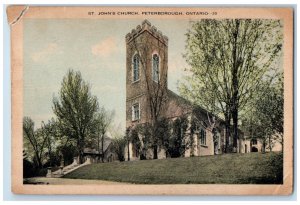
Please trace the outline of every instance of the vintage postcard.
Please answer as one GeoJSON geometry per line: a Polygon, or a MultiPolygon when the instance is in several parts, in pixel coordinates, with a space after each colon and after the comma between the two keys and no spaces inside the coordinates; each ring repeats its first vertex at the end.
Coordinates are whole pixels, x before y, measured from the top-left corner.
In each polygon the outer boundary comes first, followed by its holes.
{"type": "Polygon", "coordinates": [[[112,194],[135,195],[290,195],[293,190],[293,8],[207,7],[87,7],[61,7],[9,6],[7,12],[11,33],[12,133],[12,191],[17,194],[112,194]]]}

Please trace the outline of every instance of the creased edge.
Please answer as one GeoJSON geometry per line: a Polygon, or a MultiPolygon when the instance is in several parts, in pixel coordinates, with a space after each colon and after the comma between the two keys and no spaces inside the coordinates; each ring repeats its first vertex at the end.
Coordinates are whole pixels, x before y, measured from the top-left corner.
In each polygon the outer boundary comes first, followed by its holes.
{"type": "Polygon", "coordinates": [[[9,22],[9,25],[12,26],[16,24],[24,15],[28,10],[29,8],[29,6],[25,6],[25,8],[21,10],[20,14],[11,22],[9,22]]]}

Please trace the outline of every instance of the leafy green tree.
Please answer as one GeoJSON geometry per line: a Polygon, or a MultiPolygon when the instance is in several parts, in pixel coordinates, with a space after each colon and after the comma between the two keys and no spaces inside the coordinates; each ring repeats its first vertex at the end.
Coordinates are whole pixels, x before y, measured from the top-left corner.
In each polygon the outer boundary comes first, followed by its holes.
{"type": "Polygon", "coordinates": [[[47,157],[49,166],[52,166],[56,164],[57,158],[56,154],[57,143],[55,143],[57,138],[58,133],[57,129],[58,129],[56,121],[53,118],[46,123],[42,122],[41,130],[41,134],[46,138],[46,143],[45,147],[46,149],[45,154],[47,157]]]}
{"type": "Polygon", "coordinates": [[[31,152],[33,153],[32,160],[35,164],[35,166],[39,169],[43,167],[43,163],[45,156],[45,149],[48,138],[48,135],[43,135],[42,133],[42,129],[40,128],[36,130],[34,130],[34,121],[29,117],[24,117],[23,120],[23,132],[24,146],[27,152],[31,152]]]}
{"type": "Polygon", "coordinates": [[[131,132],[131,139],[134,143],[138,145],[139,150],[141,159],[146,159],[147,157],[147,150],[152,148],[153,152],[153,158],[157,160],[157,152],[162,150],[163,149],[167,152],[168,152],[169,146],[169,141],[171,129],[169,120],[165,118],[161,118],[156,122],[155,126],[150,123],[140,124],[133,128],[133,132],[131,132]],[[153,131],[154,127],[156,131],[153,135],[153,131]],[[139,136],[139,138],[138,138],[134,136],[139,136]]]}
{"type": "Polygon", "coordinates": [[[146,123],[144,124],[139,124],[134,127],[136,128],[132,128],[136,131],[132,132],[133,133],[138,132],[136,133],[140,134],[140,140],[142,141],[138,141],[138,140],[133,138],[134,143],[138,144],[138,145],[140,148],[140,159],[145,160],[143,159],[147,159],[147,150],[149,149],[153,149],[153,143],[154,139],[152,133],[152,126],[150,123],[146,123]]]}
{"type": "Polygon", "coordinates": [[[63,79],[58,99],[57,97],[53,97],[53,109],[54,113],[57,117],[58,122],[60,126],[61,132],[63,135],[76,140],[77,148],[79,155],[80,163],[84,162],[83,161],[83,152],[85,144],[85,138],[92,134],[95,116],[97,112],[99,107],[98,102],[96,96],[93,96],[90,91],[90,86],[83,80],[80,72],[74,72],[73,70],[69,70],[67,74],[63,79]]]}
{"type": "Polygon", "coordinates": [[[190,66],[188,75],[185,82],[181,83],[180,88],[181,94],[191,100],[195,103],[202,106],[209,111],[224,117],[226,125],[226,148],[229,148],[228,140],[230,136],[231,120],[233,123],[233,147],[237,147],[239,115],[251,98],[266,75],[271,74],[277,69],[280,60],[282,47],[282,22],[278,20],[246,19],[227,19],[223,20],[211,19],[206,19],[196,22],[192,22],[191,29],[187,31],[186,52],[184,56],[187,62],[190,66]]]}
{"type": "Polygon", "coordinates": [[[280,142],[283,146],[283,107],[284,103],[283,92],[283,79],[282,77],[278,79],[275,85],[270,85],[268,84],[262,87],[260,92],[264,93],[256,102],[256,109],[255,113],[257,121],[261,122],[260,129],[262,130],[262,134],[260,137],[263,141],[267,141],[266,144],[271,152],[275,141],[280,142]]]}
{"type": "Polygon", "coordinates": [[[63,160],[64,165],[68,165],[72,163],[74,158],[74,157],[79,155],[77,147],[77,141],[75,138],[71,138],[63,134],[63,130],[62,126],[58,123],[56,123],[57,127],[57,134],[55,143],[56,145],[55,153],[55,157],[59,160],[59,163],[56,165],[61,165],[63,160]]]}
{"type": "Polygon", "coordinates": [[[159,147],[165,150],[166,152],[166,156],[170,156],[169,152],[170,148],[172,145],[170,141],[171,134],[172,130],[172,125],[169,119],[165,118],[162,118],[158,121],[157,130],[156,134],[159,141],[158,142],[159,147]]]}
{"type": "Polygon", "coordinates": [[[126,139],[124,137],[120,136],[115,136],[112,140],[112,150],[117,154],[119,162],[120,161],[124,161],[125,159],[124,154],[124,150],[126,149],[124,149],[126,145],[126,139]]]}
{"type": "Polygon", "coordinates": [[[187,147],[185,141],[185,133],[187,129],[188,125],[188,121],[186,117],[179,117],[181,118],[177,118],[172,124],[172,132],[169,141],[169,145],[168,150],[169,156],[174,157],[182,157],[187,147]]]}
{"type": "Polygon", "coordinates": [[[247,113],[244,117],[243,124],[243,128],[249,133],[251,138],[257,139],[261,141],[263,145],[263,152],[267,147],[271,152],[275,141],[279,142],[283,147],[283,107],[284,103],[283,88],[283,73],[279,73],[275,78],[270,79],[263,82],[257,90],[256,94],[251,101],[251,106],[249,106],[247,113]]]}
{"type": "Polygon", "coordinates": [[[103,155],[104,153],[104,147],[105,135],[108,130],[108,129],[111,124],[115,113],[113,112],[115,111],[108,111],[103,107],[99,110],[100,111],[96,113],[94,123],[94,132],[97,137],[97,142],[99,154],[101,151],[102,155],[101,159],[103,163],[104,161],[103,155]],[[101,148],[100,149],[100,144],[101,144],[101,148]],[[101,143],[100,142],[101,140],[101,143]]]}
{"type": "Polygon", "coordinates": [[[138,129],[133,129],[132,131],[131,129],[130,136],[130,141],[132,142],[133,150],[134,151],[138,153],[140,153],[141,147],[142,147],[141,145],[141,141],[139,137],[139,134],[138,129]]]}
{"type": "Polygon", "coordinates": [[[74,156],[78,156],[78,152],[77,149],[76,144],[71,142],[71,141],[66,142],[68,143],[63,144],[59,144],[59,145],[56,150],[56,156],[59,160],[59,164],[57,165],[61,165],[62,160],[63,161],[64,165],[68,165],[72,163],[74,158],[74,156]]]}

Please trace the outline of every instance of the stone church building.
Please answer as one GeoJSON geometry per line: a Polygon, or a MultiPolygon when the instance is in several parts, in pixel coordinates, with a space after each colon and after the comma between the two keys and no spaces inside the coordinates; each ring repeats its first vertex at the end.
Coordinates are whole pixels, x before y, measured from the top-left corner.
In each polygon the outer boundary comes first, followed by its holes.
{"type": "MultiPolygon", "coordinates": [[[[168,88],[168,37],[166,36],[148,21],[144,20],[141,25],[138,26],[126,35],[126,127],[129,131],[137,125],[151,122],[154,116],[162,116],[170,120],[174,120],[179,117],[186,116],[188,120],[192,118],[197,120],[196,132],[191,133],[190,124],[184,132],[184,138],[189,139],[193,138],[193,148],[189,148],[185,150],[183,157],[223,154],[226,141],[225,136],[225,128],[224,121],[206,110],[198,106],[194,106],[187,100],[179,96],[170,90],[168,88]]],[[[243,133],[240,131],[240,139],[236,142],[237,146],[233,151],[242,153],[251,152],[252,144],[250,140],[244,139],[243,133]]],[[[125,148],[125,160],[136,160],[140,159],[140,152],[132,142],[129,142],[125,148]]],[[[158,160],[167,157],[166,151],[162,148],[158,148],[158,160]]],[[[147,159],[153,159],[153,149],[147,150],[147,159]]],[[[233,144],[233,139],[228,139],[228,144],[233,144]]],[[[186,144],[190,142],[187,139],[186,144]]]]}

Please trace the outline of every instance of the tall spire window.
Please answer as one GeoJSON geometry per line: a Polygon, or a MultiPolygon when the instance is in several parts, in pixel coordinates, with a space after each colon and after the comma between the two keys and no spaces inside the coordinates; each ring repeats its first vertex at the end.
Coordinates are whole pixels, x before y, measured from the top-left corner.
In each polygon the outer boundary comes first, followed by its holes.
{"type": "Polygon", "coordinates": [[[154,54],[152,58],[152,79],[156,82],[158,82],[159,78],[159,56],[156,54],[154,54]]]}
{"type": "Polygon", "coordinates": [[[133,82],[138,81],[139,79],[139,66],[140,62],[138,54],[136,54],[135,56],[134,54],[133,63],[133,82]]]}

